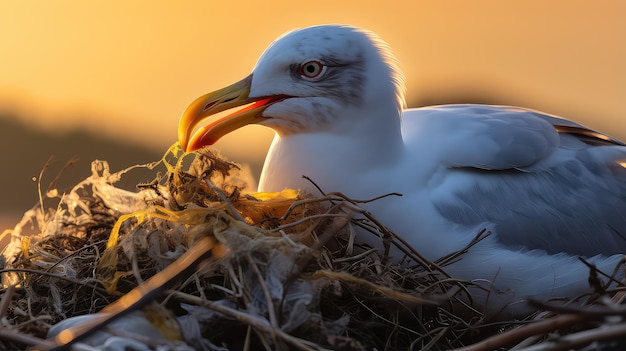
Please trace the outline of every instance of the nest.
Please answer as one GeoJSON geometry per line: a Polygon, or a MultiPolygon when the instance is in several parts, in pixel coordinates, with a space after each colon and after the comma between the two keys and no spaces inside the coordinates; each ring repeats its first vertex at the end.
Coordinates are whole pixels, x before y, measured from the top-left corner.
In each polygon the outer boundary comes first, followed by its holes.
{"type": "Polygon", "coordinates": [[[624,312],[604,295],[603,309],[569,310],[528,326],[515,321],[487,325],[479,312],[467,305],[466,283],[450,279],[440,267],[462,255],[462,251],[435,263],[426,260],[360,207],[360,202],[335,193],[315,197],[288,190],[278,193],[244,193],[245,185],[240,179],[238,166],[206,150],[193,154],[184,154],[174,145],[160,161],[111,173],[105,161],[92,162],[92,175],[63,195],[56,189],[48,189],[37,206],[26,212],[21,222],[5,234],[12,238],[3,253],[0,347],[7,350],[40,349],[99,349],[93,341],[98,333],[134,340],[137,349],[180,350],[445,350],[463,347],[467,350],[489,350],[506,346],[554,347],[547,333],[560,330],[559,348],[583,347],[595,340],[611,340],[626,336],[626,329],[618,316],[624,312]],[[123,176],[137,168],[148,169],[155,179],[130,192],[117,186],[123,176]],[[355,227],[368,230],[381,244],[375,248],[355,238],[355,227]],[[80,323],[55,325],[57,338],[45,339],[53,324],[83,316],[80,323]],[[133,328],[143,323],[163,337],[150,338],[133,328]],[[390,246],[404,251],[405,258],[399,262],[388,258],[390,246]]]}

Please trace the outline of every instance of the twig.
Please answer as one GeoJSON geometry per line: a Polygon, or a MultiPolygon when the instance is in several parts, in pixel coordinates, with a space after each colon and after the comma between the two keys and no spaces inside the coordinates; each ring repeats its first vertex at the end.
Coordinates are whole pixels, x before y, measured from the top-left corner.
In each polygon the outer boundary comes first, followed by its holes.
{"type": "MultiPolygon", "coordinates": [[[[0,339],[8,340],[30,346],[41,345],[52,348],[57,345],[47,340],[43,339],[27,334],[21,333],[16,329],[4,327],[0,327],[0,339]]],[[[88,345],[82,343],[78,343],[73,346],[72,351],[98,351],[98,350],[88,345]]],[[[5,303],[5,298],[10,289],[11,293],[8,295],[12,295],[13,291],[10,286],[6,291],[1,302],[3,306],[5,303]]],[[[36,349],[31,351],[37,351],[36,349]]]]}
{"type": "Polygon", "coordinates": [[[11,328],[0,327],[0,339],[9,340],[30,346],[37,345],[49,344],[53,346],[52,342],[49,342],[44,339],[38,338],[31,335],[16,332],[16,330],[11,328]]]}
{"type": "Polygon", "coordinates": [[[580,261],[590,269],[590,279],[594,279],[594,281],[598,281],[597,274],[599,274],[610,280],[602,286],[594,287],[597,291],[599,289],[601,293],[605,292],[610,284],[615,283],[623,286],[624,284],[615,278],[617,275],[619,269],[623,269],[623,265],[626,261],[626,256],[622,258],[622,259],[614,268],[612,275],[608,275],[608,274],[598,269],[594,264],[590,263],[584,258],[579,256],[578,259],[580,261]]]}
{"type": "Polygon", "coordinates": [[[334,192],[326,194],[311,178],[305,175],[302,175],[302,178],[306,179],[308,181],[313,185],[314,185],[319,192],[324,196],[333,195],[338,195],[343,198],[351,202],[356,203],[367,203],[379,200],[380,199],[391,196],[398,196],[402,198],[403,194],[395,192],[393,192],[381,195],[370,199],[362,200],[356,200],[347,198],[346,196],[340,193],[334,192]]]}
{"type": "Polygon", "coordinates": [[[107,291],[101,287],[97,285],[91,285],[87,282],[72,278],[62,274],[58,274],[49,272],[32,269],[18,268],[11,268],[5,269],[0,270],[0,274],[12,272],[18,272],[35,274],[45,276],[53,277],[58,279],[65,280],[74,284],[87,287],[92,288],[104,294],[107,291]]]}
{"type": "Polygon", "coordinates": [[[284,341],[300,350],[307,351],[331,351],[311,342],[288,334],[282,330],[273,328],[267,320],[241,311],[236,310],[227,306],[215,303],[209,300],[204,300],[196,296],[178,291],[170,292],[179,298],[193,304],[206,307],[248,325],[265,333],[274,333],[284,341]]]}
{"type": "Polygon", "coordinates": [[[324,270],[318,270],[311,275],[311,279],[317,279],[324,277],[334,281],[337,280],[354,283],[365,286],[374,291],[376,291],[395,300],[399,300],[421,304],[439,305],[439,302],[436,297],[420,297],[399,291],[373,283],[365,279],[358,278],[346,272],[336,272],[324,270]]]}
{"type": "Polygon", "coordinates": [[[566,350],[579,349],[592,343],[597,342],[617,340],[623,340],[626,336],[626,323],[613,324],[615,325],[604,324],[596,328],[562,336],[553,340],[546,341],[540,344],[535,345],[515,350],[519,351],[561,351],[566,350]]]}
{"type": "Polygon", "coordinates": [[[224,193],[207,178],[206,177],[205,182],[212,190],[216,192],[222,201],[227,207],[230,213],[230,215],[239,221],[245,222],[244,218],[242,217],[229,200],[224,193]]]}
{"type": "Polygon", "coordinates": [[[15,285],[9,285],[5,290],[1,300],[0,303],[0,319],[4,318],[5,316],[14,294],[15,294],[15,285]]]}
{"type": "Polygon", "coordinates": [[[341,214],[323,213],[325,214],[321,214],[313,215],[309,216],[293,222],[285,224],[273,229],[269,230],[270,233],[279,231],[292,227],[299,225],[305,222],[317,219],[321,219],[337,217],[346,217],[346,215],[345,214],[341,214]]]}
{"type": "Polygon", "coordinates": [[[376,248],[372,248],[370,249],[365,251],[359,254],[352,256],[347,257],[335,258],[333,261],[336,263],[341,263],[346,262],[357,261],[369,255],[378,251],[378,249],[376,248]]]}
{"type": "Polygon", "coordinates": [[[413,334],[419,335],[418,331],[414,330],[415,329],[404,325],[400,325],[386,317],[381,315],[374,310],[373,310],[371,305],[365,302],[361,299],[352,293],[354,300],[355,301],[373,315],[391,325],[395,325],[396,328],[401,329],[408,333],[413,334]]]}
{"type": "Polygon", "coordinates": [[[434,262],[441,266],[444,266],[453,263],[454,260],[459,258],[464,254],[471,248],[487,237],[491,235],[491,232],[484,228],[479,231],[467,245],[459,250],[458,250],[447,255],[441,257],[434,262]]]}
{"type": "Polygon", "coordinates": [[[528,300],[529,305],[536,309],[545,310],[565,314],[578,314],[586,316],[588,318],[596,318],[608,316],[626,316],[626,306],[618,305],[606,306],[604,307],[595,305],[579,307],[571,306],[560,306],[544,303],[534,300],[528,300]]]}
{"type": "Polygon", "coordinates": [[[225,249],[220,245],[215,243],[214,238],[206,237],[199,240],[184,254],[171,264],[145,282],[103,309],[103,317],[95,319],[89,323],[83,323],[60,332],[73,337],[67,340],[56,338],[48,341],[56,346],[52,348],[42,344],[37,346],[37,350],[48,350],[63,349],[78,342],[108,324],[142,307],[156,298],[166,289],[170,287],[178,281],[189,276],[207,259],[214,259],[223,255],[225,249]]]}
{"type": "Polygon", "coordinates": [[[558,329],[569,327],[581,322],[589,320],[586,316],[575,314],[567,314],[525,325],[493,336],[471,345],[453,350],[454,351],[490,351],[513,344],[533,335],[541,334],[545,334],[558,329]]]}
{"type": "Polygon", "coordinates": [[[250,266],[254,272],[257,277],[257,280],[264,294],[267,305],[269,320],[272,327],[272,331],[271,336],[276,344],[276,336],[274,332],[279,326],[274,305],[272,299],[272,297],[266,284],[262,274],[256,264],[256,263],[248,252],[245,257],[248,261],[250,266]]]}

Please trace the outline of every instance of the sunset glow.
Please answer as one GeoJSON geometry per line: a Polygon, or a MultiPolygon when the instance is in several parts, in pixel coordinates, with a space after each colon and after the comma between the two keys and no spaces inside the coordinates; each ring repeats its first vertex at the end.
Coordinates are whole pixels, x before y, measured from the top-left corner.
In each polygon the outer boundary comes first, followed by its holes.
{"type": "MultiPolygon", "coordinates": [[[[626,5],[619,1],[549,3],[538,1],[499,2],[495,0],[466,2],[444,1],[401,1],[382,8],[379,3],[320,1],[306,11],[289,1],[269,1],[260,6],[255,1],[241,2],[235,7],[226,2],[210,1],[184,1],[173,6],[166,2],[145,1],[98,3],[65,0],[52,2],[4,2],[0,22],[3,43],[0,47],[0,108],[23,111],[23,117],[38,126],[64,129],[80,126],[163,148],[175,141],[177,120],[184,109],[195,97],[224,86],[248,74],[264,48],[283,32],[299,27],[331,22],[352,24],[373,30],[391,44],[407,76],[410,105],[433,99],[444,101],[447,97],[484,95],[487,99],[541,109],[566,116],[611,132],[625,112],[623,98],[626,94],[626,74],[626,29],[622,21],[626,5]],[[143,132],[146,124],[150,125],[150,133],[143,132]],[[84,115],[94,115],[93,119],[84,120],[84,115]]],[[[623,130],[614,134],[625,135],[623,130]]]]}
{"type": "MultiPolygon", "coordinates": [[[[296,6],[289,0],[241,1],[234,6],[226,1],[183,1],[175,3],[143,0],[130,2],[32,1],[4,1],[0,16],[0,112],[26,122],[31,127],[57,133],[79,128],[163,151],[176,140],[178,120],[187,106],[198,96],[226,86],[248,75],[263,50],[282,33],[296,28],[325,23],[345,23],[372,30],[391,45],[407,78],[409,107],[433,103],[480,102],[525,106],[572,119],[621,139],[626,139],[626,103],[626,28],[623,24],[626,2],[616,0],[592,2],[578,0],[565,2],[480,0],[469,2],[450,1],[397,1],[381,6],[381,1],[315,1],[313,6],[296,6]]],[[[252,125],[227,136],[216,145],[232,160],[260,165],[273,135],[269,129],[252,125]]]]}

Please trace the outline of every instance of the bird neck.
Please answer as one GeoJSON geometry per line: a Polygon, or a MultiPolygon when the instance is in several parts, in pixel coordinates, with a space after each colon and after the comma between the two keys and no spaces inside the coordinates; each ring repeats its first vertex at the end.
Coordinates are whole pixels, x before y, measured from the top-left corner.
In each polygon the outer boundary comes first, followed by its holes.
{"type": "Polygon", "coordinates": [[[361,176],[376,174],[390,168],[403,157],[404,149],[398,115],[395,119],[377,122],[369,119],[359,121],[352,128],[336,129],[324,132],[299,133],[280,136],[276,136],[267,156],[259,184],[259,191],[279,191],[285,188],[303,189],[310,188],[311,184],[301,178],[304,174],[328,191],[337,191],[355,184],[349,184],[361,176]]]}
{"type": "MultiPolygon", "coordinates": [[[[369,169],[373,168],[372,160],[376,159],[376,163],[385,166],[389,163],[395,162],[401,155],[403,147],[400,112],[395,104],[376,104],[372,103],[359,108],[354,111],[346,111],[345,115],[357,117],[343,120],[331,130],[327,132],[325,137],[333,141],[326,144],[330,147],[339,146],[345,150],[345,157],[351,159],[351,164],[369,169]]],[[[331,148],[324,152],[334,152],[331,148]]]]}

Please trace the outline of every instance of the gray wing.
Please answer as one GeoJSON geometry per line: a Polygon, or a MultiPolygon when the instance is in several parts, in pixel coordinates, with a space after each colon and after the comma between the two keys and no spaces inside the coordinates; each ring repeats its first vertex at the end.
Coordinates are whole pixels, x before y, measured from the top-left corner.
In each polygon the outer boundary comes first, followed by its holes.
{"type": "Polygon", "coordinates": [[[448,155],[451,164],[437,191],[452,192],[447,196],[435,197],[434,201],[437,208],[444,217],[460,225],[472,226],[488,222],[500,243],[514,249],[542,249],[549,253],[563,252],[590,257],[599,254],[608,255],[626,252],[626,146],[618,140],[570,121],[528,110],[496,106],[462,105],[439,107],[447,112],[454,112],[462,119],[473,119],[473,123],[504,124],[507,128],[474,128],[481,133],[465,141],[471,144],[473,138],[481,147],[468,147],[460,154],[469,154],[465,162],[457,156],[448,155]]]}

